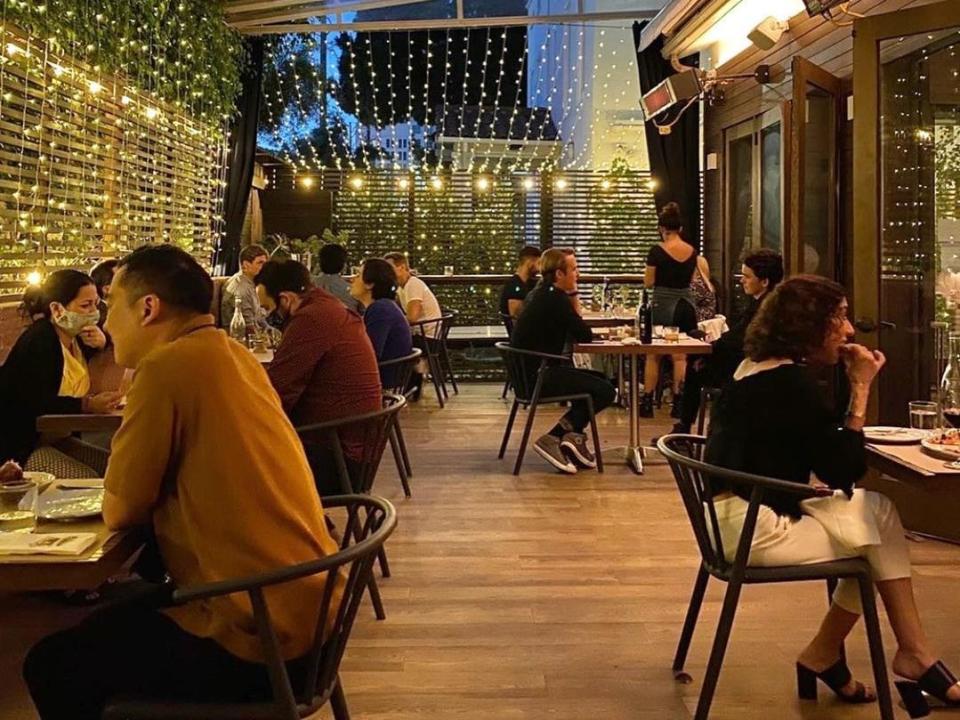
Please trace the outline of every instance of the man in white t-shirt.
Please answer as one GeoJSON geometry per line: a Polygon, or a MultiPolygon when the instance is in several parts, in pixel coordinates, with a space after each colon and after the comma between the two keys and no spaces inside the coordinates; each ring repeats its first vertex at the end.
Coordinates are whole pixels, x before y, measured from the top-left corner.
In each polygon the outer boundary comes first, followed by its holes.
{"type": "MultiPolygon", "coordinates": [[[[419,321],[438,318],[442,315],[440,306],[434,294],[423,281],[411,273],[406,256],[399,252],[392,252],[383,256],[395,269],[399,286],[398,293],[398,300],[408,320],[411,324],[419,321]]],[[[428,336],[436,336],[438,329],[436,324],[426,327],[428,336]]]]}

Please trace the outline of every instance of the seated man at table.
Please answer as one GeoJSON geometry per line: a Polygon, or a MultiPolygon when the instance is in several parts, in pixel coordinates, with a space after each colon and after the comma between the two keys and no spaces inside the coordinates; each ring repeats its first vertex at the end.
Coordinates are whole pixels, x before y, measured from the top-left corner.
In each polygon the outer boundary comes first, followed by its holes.
{"type": "MultiPolygon", "coordinates": [[[[424,320],[439,318],[442,313],[436,297],[424,281],[412,274],[406,256],[400,252],[390,252],[383,257],[393,266],[396,273],[399,286],[397,293],[398,301],[408,320],[411,324],[424,320]]],[[[435,328],[430,328],[427,333],[431,336],[435,334],[435,328]]]]}
{"type": "Polygon", "coordinates": [[[537,275],[540,262],[541,252],[540,248],[533,246],[524,246],[519,253],[519,264],[514,275],[503,286],[500,297],[499,311],[501,316],[508,315],[515,320],[519,314],[525,299],[537,284],[537,275]]]}
{"type": "Polygon", "coordinates": [[[769,248],[761,248],[747,255],[742,262],[741,286],[748,299],[741,315],[732,322],[729,330],[712,343],[711,354],[697,359],[687,365],[684,381],[685,391],[683,395],[679,420],[672,428],[672,433],[689,433],[699,413],[701,389],[705,387],[721,387],[731,380],[736,369],[744,358],[744,343],[748,327],[759,309],[762,302],[784,277],[784,270],[781,255],[769,248]]]}
{"type": "MultiPolygon", "coordinates": [[[[381,386],[377,360],[362,318],[324,290],[312,287],[309,271],[299,261],[274,259],[267,262],[255,280],[263,306],[272,314],[272,324],[281,329],[283,336],[268,370],[269,377],[281,400],[283,407],[296,428],[381,409],[381,386]]],[[[307,455],[320,495],[342,493],[334,452],[321,438],[304,438],[307,455]]],[[[340,440],[351,477],[363,456],[363,427],[349,426],[340,431],[340,440]]]]}
{"type": "MultiPolygon", "coordinates": [[[[265,372],[251,353],[215,327],[210,311],[212,280],[190,255],[169,244],[141,246],[120,263],[109,298],[108,330],[113,336],[118,363],[137,370],[106,472],[103,520],[114,531],[151,524],[164,569],[179,588],[254,575],[333,554],[339,548],[328,532],[303,449],[265,372]]],[[[41,720],[96,720],[110,697],[131,693],[163,699],[237,701],[272,696],[248,599],[234,595],[163,608],[163,592],[148,597],[100,610],[73,628],[49,636],[30,649],[23,673],[41,720]]],[[[282,654],[293,677],[303,677],[327,578],[313,575],[264,591],[282,654]]]]}
{"type": "MultiPolygon", "coordinates": [[[[552,354],[563,354],[569,351],[570,342],[591,342],[593,333],[583,320],[578,295],[578,269],[573,250],[552,248],[543,253],[541,260],[542,281],[528,297],[514,328],[510,344],[517,348],[552,354]]],[[[557,469],[572,474],[577,472],[577,466],[596,468],[596,458],[587,445],[584,431],[590,421],[587,402],[579,400],[572,403],[569,410],[550,431],[535,442],[534,450],[557,469]]],[[[595,413],[599,413],[614,402],[615,388],[602,374],[574,367],[568,363],[553,365],[546,370],[541,391],[542,397],[588,393],[592,398],[595,413]]],[[[539,361],[525,363],[532,388],[539,365],[539,361]]]]}
{"type": "Polygon", "coordinates": [[[363,313],[363,308],[351,294],[350,285],[342,276],[348,257],[347,250],[340,244],[330,243],[323,246],[319,253],[320,273],[314,277],[314,285],[328,292],[338,299],[349,309],[359,313],[363,313]]]}
{"type": "Polygon", "coordinates": [[[220,309],[220,323],[225,328],[229,328],[236,309],[236,297],[241,299],[240,309],[248,330],[252,332],[257,329],[264,329],[266,325],[254,284],[254,279],[268,258],[266,250],[258,245],[248,245],[240,251],[240,271],[231,277],[223,287],[220,309]]]}

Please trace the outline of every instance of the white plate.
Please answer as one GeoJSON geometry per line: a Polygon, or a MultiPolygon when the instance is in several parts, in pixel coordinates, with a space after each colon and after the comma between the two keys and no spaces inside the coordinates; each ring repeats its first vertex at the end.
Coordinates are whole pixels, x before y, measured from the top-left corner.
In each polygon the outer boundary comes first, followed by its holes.
{"type": "Polygon", "coordinates": [[[921,445],[924,451],[935,457],[948,460],[956,460],[960,459],[960,446],[954,445],[945,445],[934,443],[925,438],[921,441],[921,445]]]}
{"type": "Polygon", "coordinates": [[[863,429],[865,439],[869,442],[879,444],[913,444],[921,442],[928,435],[929,431],[911,428],[888,426],[868,426],[863,429]]]}
{"type": "Polygon", "coordinates": [[[42,491],[47,487],[55,480],[55,476],[52,474],[47,472],[33,471],[24,471],[22,476],[26,479],[29,479],[33,481],[37,484],[39,490],[42,491]]]}
{"type": "Polygon", "coordinates": [[[39,500],[38,517],[45,520],[72,520],[96,517],[101,514],[104,490],[65,490],[55,489],[41,495],[39,500]]]}

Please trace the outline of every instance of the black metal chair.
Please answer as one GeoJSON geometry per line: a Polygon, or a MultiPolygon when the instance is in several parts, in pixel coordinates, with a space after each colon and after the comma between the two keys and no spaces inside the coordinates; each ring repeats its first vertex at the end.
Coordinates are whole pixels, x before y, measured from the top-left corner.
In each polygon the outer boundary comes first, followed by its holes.
{"type": "Polygon", "coordinates": [[[721,389],[716,387],[702,387],[700,391],[700,400],[698,412],[697,427],[697,434],[702,436],[706,427],[706,423],[712,403],[720,397],[721,389]]]}
{"type": "Polygon", "coordinates": [[[603,465],[592,397],[586,393],[544,397],[541,394],[544,371],[552,364],[571,362],[569,356],[544,353],[510,347],[509,343],[499,342],[495,346],[503,358],[514,394],[514,399],[500,448],[498,459],[504,457],[518,409],[522,405],[528,412],[513,473],[518,476],[538,406],[544,404],[555,404],[583,400],[587,402],[593,442],[596,454],[598,472],[603,473],[603,465]],[[528,364],[532,368],[536,362],[536,378],[532,385],[527,370],[528,364]]]}
{"type": "MultiPolygon", "coordinates": [[[[501,313],[499,315],[500,319],[506,330],[508,341],[512,340],[512,336],[514,325],[514,318],[508,313],[501,313]]],[[[507,395],[511,388],[510,380],[508,376],[504,384],[503,390],[500,398],[506,400],[507,395]]]]}
{"type": "Polygon", "coordinates": [[[396,527],[396,511],[387,500],[367,495],[348,495],[325,498],[325,508],[345,508],[347,519],[339,551],[330,556],[246,578],[228,580],[174,590],[173,601],[177,604],[242,593],[249,595],[273,694],[272,700],[252,703],[192,702],[184,703],[158,698],[117,698],[108,703],[102,715],[104,720],[196,720],[200,718],[282,720],[296,720],[310,716],[330,701],[335,720],[349,720],[349,713],[338,671],[373,564],[378,552],[396,527]],[[303,686],[294,688],[287,672],[270,618],[264,590],[272,586],[323,573],[327,574],[318,614],[317,630],[307,664],[303,686]],[[338,585],[342,586],[340,603],[333,598],[338,585]]]}
{"type": "Polygon", "coordinates": [[[446,395],[446,382],[449,381],[455,394],[459,394],[459,391],[455,376],[452,368],[447,341],[449,335],[456,322],[457,311],[449,310],[442,317],[441,334],[439,340],[439,354],[440,366],[442,374],[441,381],[446,395]]]}
{"type": "MultiPolygon", "coordinates": [[[[332,449],[342,494],[370,494],[390,432],[396,421],[397,414],[406,404],[405,396],[388,393],[383,393],[383,409],[362,414],[299,427],[296,431],[304,442],[321,442],[332,449]],[[347,427],[360,428],[363,449],[360,461],[354,464],[355,471],[351,473],[346,461],[340,438],[340,432],[347,427]]],[[[377,619],[382,620],[386,617],[375,578],[371,574],[367,583],[377,619]]],[[[390,573],[384,550],[381,546],[378,555],[383,577],[389,577],[390,573]]]]}
{"type": "MultiPolygon", "coordinates": [[[[382,377],[384,369],[391,369],[394,377],[383,387],[386,391],[406,397],[411,377],[422,356],[422,350],[414,348],[412,354],[379,363],[382,377]]],[[[398,414],[390,431],[389,440],[403,489],[406,497],[411,497],[409,479],[412,475],[412,469],[399,420],[398,414]]]]}
{"type": "Polygon", "coordinates": [[[707,464],[701,460],[706,441],[702,436],[674,434],[661,437],[656,446],[670,464],[701,554],[701,562],[673,664],[673,673],[678,680],[690,681],[683,669],[709,578],[714,577],[728,584],[694,719],[707,720],[733,623],[742,586],[748,584],[826,580],[830,592],[838,579],[849,578],[858,581],[863,607],[863,613],[882,720],[893,720],[892,704],[870,567],[864,559],[853,558],[815,564],[773,567],[754,567],[747,564],[760,506],[767,491],[787,492],[801,498],[818,497],[818,491],[811,486],[743,473],[707,464]],[[716,478],[751,489],[749,504],[733,562],[727,560],[722,543],[711,483],[716,478]]]}
{"type": "Polygon", "coordinates": [[[439,405],[443,409],[445,400],[448,396],[444,381],[444,371],[442,365],[441,354],[444,317],[411,322],[411,330],[413,334],[415,345],[423,350],[427,363],[429,375],[436,392],[439,405]]]}

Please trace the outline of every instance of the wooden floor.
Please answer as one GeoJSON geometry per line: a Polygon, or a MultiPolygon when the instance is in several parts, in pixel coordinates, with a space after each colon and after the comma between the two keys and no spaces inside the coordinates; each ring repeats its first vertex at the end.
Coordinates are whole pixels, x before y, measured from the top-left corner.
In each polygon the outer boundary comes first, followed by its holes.
{"type": "MultiPolygon", "coordinates": [[[[388,618],[376,623],[368,606],[362,608],[341,672],[353,718],[381,720],[487,718],[491,720],[579,719],[680,720],[692,717],[723,588],[711,586],[688,664],[694,684],[675,685],[669,668],[697,563],[692,537],[667,469],[660,465],[638,478],[609,456],[607,473],[582,472],[575,477],[556,474],[532,452],[520,478],[511,475],[509,462],[495,459],[507,408],[493,385],[468,385],[441,411],[430,398],[403,414],[403,422],[414,465],[413,499],[404,501],[391,459],[387,455],[375,490],[397,504],[401,524],[388,546],[393,577],[381,582],[388,618]]],[[[711,718],[719,719],[877,718],[876,706],[845,707],[824,696],[819,705],[795,700],[793,659],[814,630],[826,606],[825,589],[817,584],[745,589],[711,718]]],[[[75,621],[78,614],[33,596],[0,599],[0,718],[34,718],[19,678],[19,663],[28,644],[55,627],[75,621]]],[[[911,544],[919,602],[930,632],[948,663],[960,667],[960,548],[929,541],[911,544]]],[[[622,410],[605,412],[600,432],[605,447],[624,443],[627,430],[622,410]]],[[[858,630],[847,645],[854,672],[869,673],[864,636],[858,630]]],[[[547,409],[538,423],[541,430],[552,424],[557,412],[547,409]]],[[[645,429],[645,437],[668,427],[665,419],[645,429]]],[[[886,632],[888,660],[895,644],[886,632]]]]}

